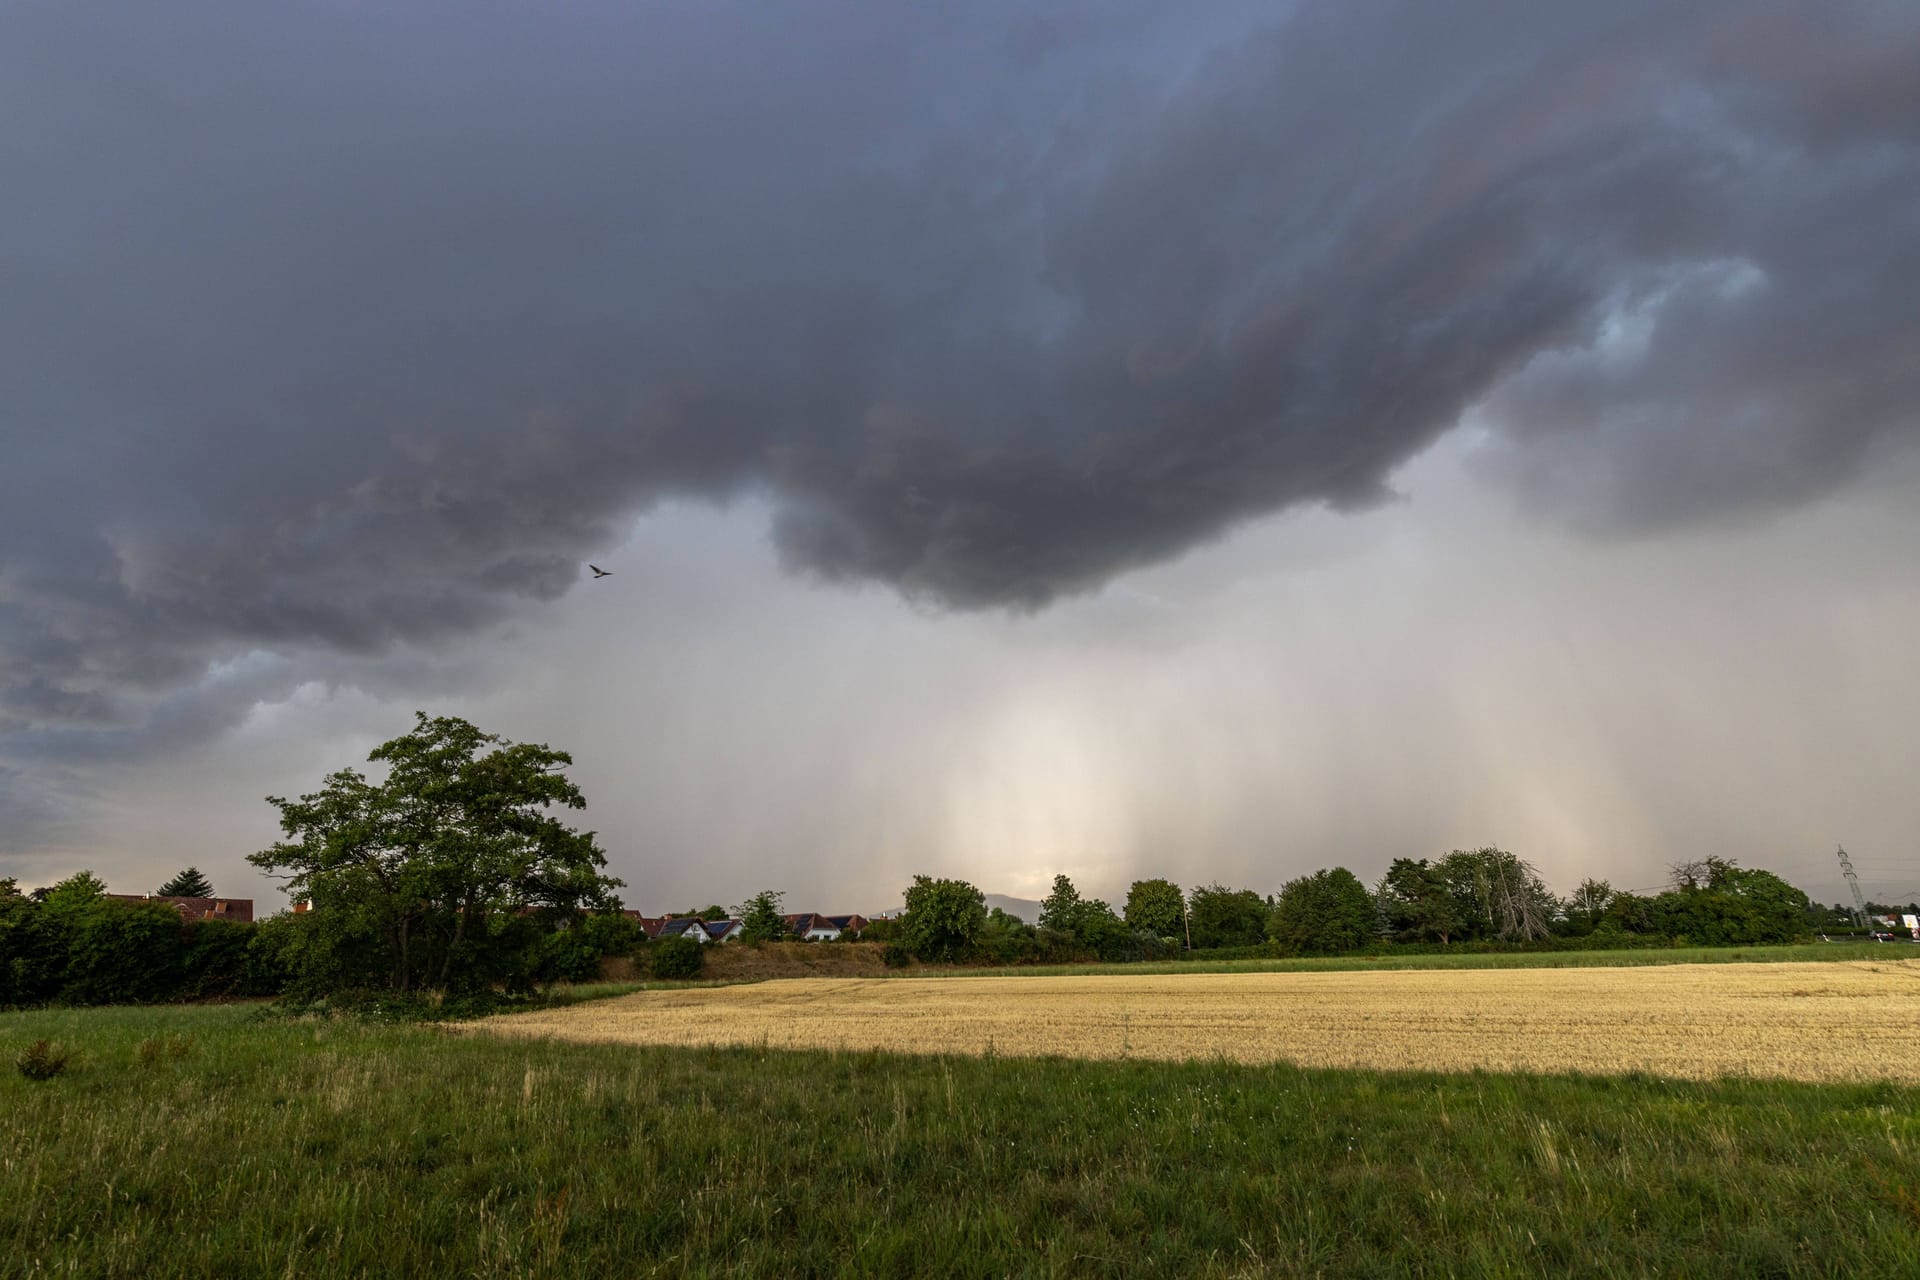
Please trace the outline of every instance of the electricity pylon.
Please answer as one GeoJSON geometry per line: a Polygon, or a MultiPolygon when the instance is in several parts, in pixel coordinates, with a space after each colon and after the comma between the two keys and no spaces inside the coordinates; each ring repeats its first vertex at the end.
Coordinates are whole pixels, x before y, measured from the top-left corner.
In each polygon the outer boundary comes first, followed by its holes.
{"type": "Polygon", "coordinates": [[[1868,917],[1867,908],[1856,873],[1844,848],[1840,847],[1837,855],[1845,879],[1851,891],[1852,895],[1857,923],[1864,929],[1868,928],[1868,917]]]}

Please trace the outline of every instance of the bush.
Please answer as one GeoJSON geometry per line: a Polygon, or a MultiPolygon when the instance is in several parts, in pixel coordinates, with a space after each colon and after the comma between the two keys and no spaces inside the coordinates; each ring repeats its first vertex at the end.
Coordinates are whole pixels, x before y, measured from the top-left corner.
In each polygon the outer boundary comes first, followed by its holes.
{"type": "Polygon", "coordinates": [[[899,943],[889,942],[882,947],[881,957],[883,964],[890,968],[904,968],[911,962],[911,955],[907,949],[899,943]]]}
{"type": "Polygon", "coordinates": [[[193,1042],[190,1036],[180,1035],[156,1034],[144,1038],[136,1045],[136,1060],[141,1066],[150,1068],[158,1064],[164,1056],[178,1059],[186,1057],[191,1051],[193,1042]]]}
{"type": "Polygon", "coordinates": [[[602,958],[631,956],[645,938],[637,923],[618,910],[589,913],[577,921],[558,928],[538,939],[527,952],[531,956],[529,974],[536,981],[588,982],[600,976],[602,958]]]}
{"type": "Polygon", "coordinates": [[[653,976],[659,979],[682,979],[697,976],[703,966],[704,956],[702,944],[682,936],[662,939],[650,944],[650,969],[653,976]]]}
{"type": "Polygon", "coordinates": [[[30,1080],[41,1081],[51,1079],[61,1074],[69,1063],[70,1053],[57,1048],[43,1038],[28,1046],[16,1059],[16,1066],[21,1075],[30,1080]]]}

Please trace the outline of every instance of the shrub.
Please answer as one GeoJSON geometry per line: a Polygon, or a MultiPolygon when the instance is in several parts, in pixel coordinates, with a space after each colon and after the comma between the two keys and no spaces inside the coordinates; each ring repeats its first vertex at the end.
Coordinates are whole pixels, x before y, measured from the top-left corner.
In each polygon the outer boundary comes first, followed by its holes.
{"type": "Polygon", "coordinates": [[[186,1035],[155,1034],[142,1039],[136,1046],[136,1060],[143,1068],[157,1065],[163,1056],[178,1059],[186,1057],[192,1049],[193,1037],[186,1035]]]}
{"type": "Polygon", "coordinates": [[[682,935],[659,940],[650,945],[650,967],[653,977],[660,979],[678,979],[694,977],[700,972],[704,961],[703,945],[682,935]]]}
{"type": "Polygon", "coordinates": [[[588,913],[576,921],[564,922],[532,943],[523,953],[529,957],[527,972],[531,980],[543,982],[561,981],[578,982],[592,981],[600,975],[602,958],[631,956],[644,938],[638,924],[618,909],[588,913]]]}
{"type": "Polygon", "coordinates": [[[21,1075],[30,1080],[41,1081],[51,1079],[61,1074],[69,1063],[70,1053],[54,1046],[49,1041],[42,1039],[30,1045],[16,1057],[16,1066],[21,1075]]]}
{"type": "Polygon", "coordinates": [[[911,955],[907,948],[898,943],[891,942],[884,945],[881,954],[881,958],[884,965],[890,968],[900,968],[905,967],[910,963],[911,955]]]}

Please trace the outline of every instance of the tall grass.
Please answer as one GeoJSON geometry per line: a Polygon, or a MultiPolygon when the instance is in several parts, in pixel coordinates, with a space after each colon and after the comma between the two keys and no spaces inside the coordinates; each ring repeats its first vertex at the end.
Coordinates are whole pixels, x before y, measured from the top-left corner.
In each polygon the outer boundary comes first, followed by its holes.
{"type": "Polygon", "coordinates": [[[77,1052],[57,1080],[0,1079],[0,1273],[128,1276],[433,1274],[494,1276],[1135,1275],[1914,1275],[1920,1254],[1920,1092],[1902,1087],[1472,1075],[1388,1075],[1229,1065],[946,1058],[589,1046],[450,1035],[428,1026],[264,1019],[243,1007],[39,1011],[0,1016],[0,1061],[42,1037],[77,1052]]]}

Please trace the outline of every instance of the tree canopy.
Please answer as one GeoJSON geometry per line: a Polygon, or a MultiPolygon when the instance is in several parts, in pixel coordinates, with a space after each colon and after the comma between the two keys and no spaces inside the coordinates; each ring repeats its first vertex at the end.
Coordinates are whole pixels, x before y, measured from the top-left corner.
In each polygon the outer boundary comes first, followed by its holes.
{"type": "Polygon", "coordinates": [[[573,762],[568,754],[540,744],[514,743],[457,718],[416,714],[415,729],[373,749],[368,760],[387,769],[378,783],[350,768],[327,776],[320,790],[292,800],[271,796],[288,839],[249,857],[252,863],[284,879],[289,897],[313,903],[293,953],[300,980],[315,988],[462,989],[499,982],[526,984],[542,925],[565,923],[587,910],[618,908],[612,891],[622,882],[604,875],[605,859],[591,832],[576,832],[548,810],[584,808],[580,789],[561,771],[573,762]]]}
{"type": "Polygon", "coordinates": [[[1353,872],[1339,866],[1290,881],[1282,888],[1268,923],[1268,937],[1284,951],[1293,954],[1326,954],[1362,948],[1374,940],[1377,932],[1374,899],[1353,872]]]}
{"type": "Polygon", "coordinates": [[[1058,934],[1074,950],[1094,953],[1104,959],[1125,959],[1138,949],[1134,934],[1104,900],[1083,898],[1069,877],[1063,874],[1055,876],[1052,891],[1041,905],[1040,927],[1058,934]]]}
{"type": "Polygon", "coordinates": [[[1124,907],[1124,919],[1130,927],[1158,938],[1180,938],[1184,936],[1183,918],[1186,907],[1184,894],[1177,884],[1167,879],[1157,878],[1136,881],[1130,886],[1124,907]]]}
{"type": "Polygon", "coordinates": [[[188,866],[163,883],[156,892],[161,896],[211,898],[215,896],[212,885],[196,867],[188,866]]]}
{"type": "Polygon", "coordinates": [[[1804,933],[1806,912],[1810,904],[1805,894],[1769,871],[1739,867],[1733,860],[1716,857],[1705,859],[1694,877],[1675,877],[1677,887],[1652,899],[1649,913],[1656,931],[1699,945],[1759,944],[1789,941],[1804,933]]]}
{"type": "Polygon", "coordinates": [[[1264,941],[1270,908],[1262,896],[1251,890],[1232,890],[1216,883],[1194,889],[1188,900],[1193,946],[1197,948],[1235,947],[1256,945],[1264,941]]]}
{"type": "Polygon", "coordinates": [[[905,910],[900,923],[902,945],[920,960],[947,962],[963,958],[985,927],[987,913],[982,892],[966,881],[917,875],[903,897],[905,910]]]}
{"type": "Polygon", "coordinates": [[[781,908],[784,894],[778,891],[762,890],[735,909],[742,920],[741,941],[752,943],[779,940],[789,932],[781,908]]]}
{"type": "Polygon", "coordinates": [[[1069,877],[1059,873],[1054,879],[1051,891],[1040,903],[1039,923],[1041,927],[1071,934],[1086,904],[1069,877]]]}
{"type": "Polygon", "coordinates": [[[1465,917],[1445,877],[1425,859],[1416,860],[1399,858],[1392,861],[1376,890],[1376,900],[1391,935],[1396,941],[1449,942],[1460,935],[1465,924],[1465,917]]]}
{"type": "Polygon", "coordinates": [[[1439,861],[1435,870],[1448,887],[1472,936],[1518,941],[1545,938],[1560,907],[1531,864],[1506,851],[1490,846],[1472,850],[1453,850],[1439,861]]]}

